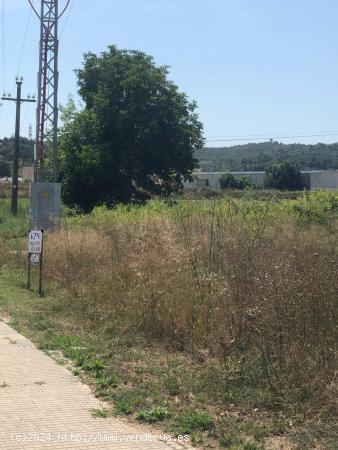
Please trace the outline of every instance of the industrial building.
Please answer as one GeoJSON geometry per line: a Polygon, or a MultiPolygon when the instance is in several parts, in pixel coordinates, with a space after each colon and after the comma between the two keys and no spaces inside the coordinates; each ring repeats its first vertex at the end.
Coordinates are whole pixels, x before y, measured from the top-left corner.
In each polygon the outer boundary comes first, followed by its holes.
{"type": "MultiPolygon", "coordinates": [[[[338,189],[338,170],[315,170],[313,171],[302,171],[302,173],[305,177],[307,187],[309,190],[324,189],[338,189]]],[[[220,189],[219,179],[225,172],[197,172],[193,175],[194,179],[192,182],[184,182],[184,188],[190,190],[204,187],[208,187],[214,189],[220,189]]],[[[230,172],[236,177],[243,177],[256,186],[263,187],[264,185],[265,172],[260,172],[230,172]]]]}

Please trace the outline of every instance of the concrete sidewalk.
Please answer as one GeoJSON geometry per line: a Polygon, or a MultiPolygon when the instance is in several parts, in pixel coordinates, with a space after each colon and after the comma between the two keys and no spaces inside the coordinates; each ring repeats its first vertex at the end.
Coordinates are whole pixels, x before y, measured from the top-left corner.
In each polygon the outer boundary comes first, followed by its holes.
{"type": "Polygon", "coordinates": [[[94,418],[90,411],[94,409],[102,409],[102,404],[95,398],[90,389],[69,371],[39,350],[28,340],[4,323],[0,321],[0,450],[34,450],[57,449],[72,450],[103,449],[130,450],[191,449],[190,445],[172,441],[165,443],[160,442],[159,436],[149,435],[138,425],[132,425],[115,418],[94,418]]]}

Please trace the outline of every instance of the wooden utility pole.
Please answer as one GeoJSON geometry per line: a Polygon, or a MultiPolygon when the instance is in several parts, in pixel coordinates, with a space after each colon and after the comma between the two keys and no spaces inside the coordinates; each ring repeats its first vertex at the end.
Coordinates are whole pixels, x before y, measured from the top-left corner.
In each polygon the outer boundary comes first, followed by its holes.
{"type": "Polygon", "coordinates": [[[23,79],[24,78],[16,79],[17,89],[17,95],[15,99],[10,96],[3,96],[1,100],[10,101],[14,101],[16,104],[16,117],[15,134],[14,155],[13,159],[12,180],[11,210],[12,215],[17,215],[18,194],[18,190],[19,186],[18,182],[19,168],[20,142],[20,125],[21,103],[26,102],[35,102],[35,99],[29,97],[25,99],[21,99],[21,90],[23,79]]]}

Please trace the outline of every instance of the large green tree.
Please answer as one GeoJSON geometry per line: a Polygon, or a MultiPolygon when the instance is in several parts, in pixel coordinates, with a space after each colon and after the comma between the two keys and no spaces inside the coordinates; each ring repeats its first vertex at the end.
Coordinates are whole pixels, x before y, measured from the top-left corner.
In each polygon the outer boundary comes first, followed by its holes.
{"type": "Polygon", "coordinates": [[[197,116],[195,102],[190,102],[174,83],[168,80],[168,67],[157,67],[152,57],[138,51],[119,50],[114,46],[110,46],[107,51],[98,56],[91,53],[85,54],[83,67],[77,71],[79,93],[84,103],[84,108],[77,112],[72,101],[63,112],[63,127],[60,134],[61,174],[64,201],[70,205],[75,205],[86,211],[91,210],[94,206],[102,204],[113,205],[119,202],[140,201],[154,194],[169,194],[180,187],[182,177],[188,179],[197,164],[194,154],[195,150],[203,146],[202,125],[197,116]]]}

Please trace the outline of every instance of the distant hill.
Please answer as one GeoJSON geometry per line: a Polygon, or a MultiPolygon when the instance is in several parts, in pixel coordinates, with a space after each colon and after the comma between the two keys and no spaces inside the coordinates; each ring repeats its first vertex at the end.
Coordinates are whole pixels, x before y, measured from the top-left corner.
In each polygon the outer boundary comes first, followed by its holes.
{"type": "MultiPolygon", "coordinates": [[[[205,171],[261,171],[271,164],[287,160],[296,162],[302,170],[321,170],[338,169],[338,143],[332,144],[325,144],[319,143],[314,145],[296,144],[284,144],[273,141],[274,142],[256,143],[219,148],[204,148],[196,152],[196,156],[200,163],[200,170],[205,171]]],[[[0,161],[6,161],[10,163],[12,159],[14,143],[14,138],[4,138],[0,140],[0,161]]],[[[27,163],[33,163],[34,158],[33,153],[34,143],[26,138],[21,138],[20,143],[20,156],[27,163]]]]}
{"type": "Polygon", "coordinates": [[[302,170],[329,169],[338,169],[338,143],[332,144],[325,144],[319,143],[315,145],[295,144],[284,144],[273,141],[274,142],[256,143],[220,148],[205,148],[196,152],[196,156],[200,163],[200,169],[203,171],[263,171],[268,165],[286,160],[296,162],[302,170]]]}

